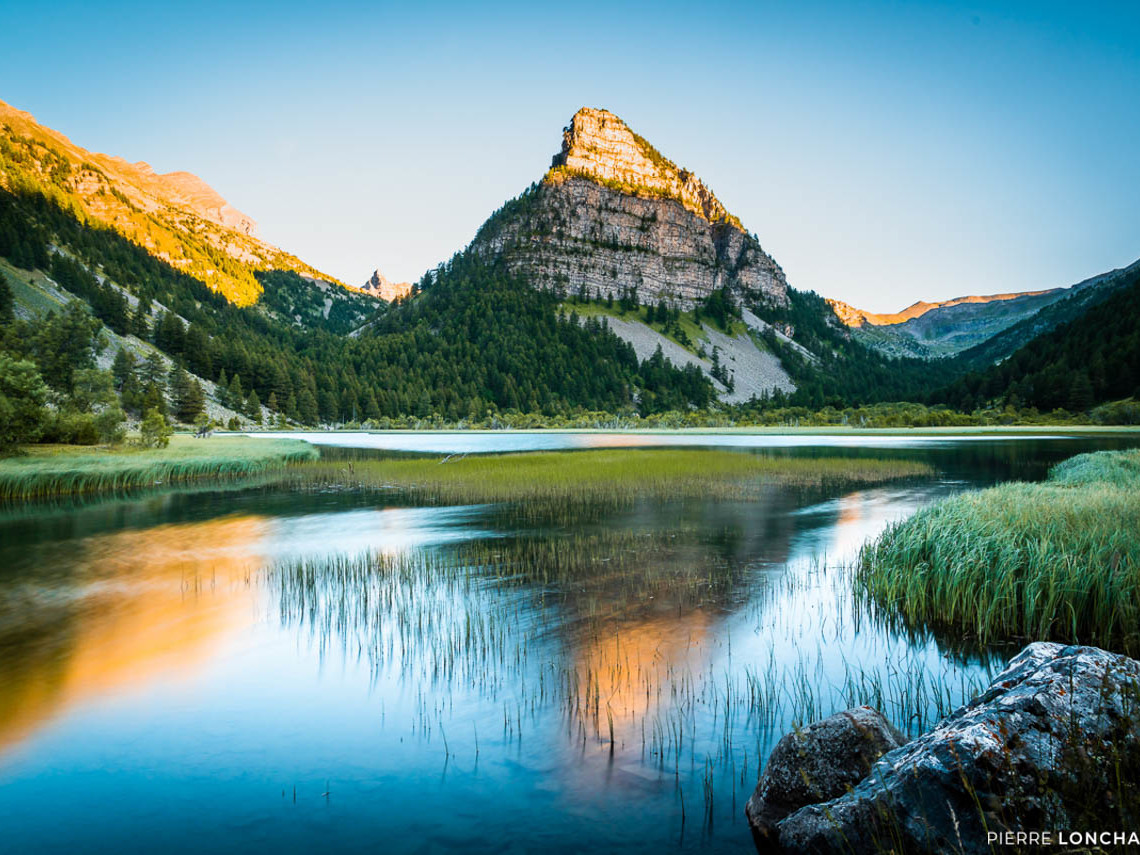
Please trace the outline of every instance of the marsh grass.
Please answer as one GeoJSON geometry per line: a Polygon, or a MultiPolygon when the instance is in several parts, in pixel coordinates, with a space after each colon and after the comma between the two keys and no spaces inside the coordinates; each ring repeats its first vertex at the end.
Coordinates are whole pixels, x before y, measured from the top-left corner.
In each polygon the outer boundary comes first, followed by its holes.
{"type": "Polygon", "coordinates": [[[97,450],[62,447],[38,451],[27,456],[0,459],[0,501],[19,501],[128,490],[207,480],[227,481],[283,469],[286,465],[318,458],[318,452],[307,442],[282,439],[268,440],[237,437],[194,438],[176,435],[165,449],[138,449],[132,448],[97,450]]]}
{"type": "Polygon", "coordinates": [[[856,588],[876,603],[896,612],[906,623],[945,628],[974,637],[984,643],[1047,639],[1093,644],[1134,654],[1140,650],[1140,451],[1082,453],[1055,466],[1043,484],[1011,483],[946,499],[893,526],[861,552],[856,588]]]}
{"type": "Polygon", "coordinates": [[[496,538],[430,550],[337,556],[271,565],[262,576],[273,608],[283,625],[295,627],[321,652],[367,663],[376,679],[389,674],[424,693],[412,730],[427,739],[442,728],[452,693],[473,691],[502,706],[504,744],[518,744],[547,712],[560,716],[568,741],[612,758],[619,751],[666,777],[699,781],[705,793],[705,813],[711,823],[714,792],[748,795],[756,780],[749,777],[784,731],[854,705],[872,702],[911,734],[919,732],[984,686],[986,671],[949,662],[934,668],[924,655],[894,657],[883,667],[847,662],[839,673],[825,666],[833,657],[832,644],[857,629],[846,616],[821,631],[785,608],[788,602],[819,588],[843,590],[844,615],[857,610],[846,582],[825,572],[773,571],[767,580],[702,540],[698,528],[636,533],[628,530],[496,538]],[[732,643],[719,627],[737,593],[765,591],[756,601],[757,617],[774,640],[767,654],[740,669],[725,669],[710,652],[732,643]],[[795,640],[792,656],[778,639],[795,640]]]}
{"type": "Polygon", "coordinates": [[[356,461],[342,464],[320,462],[297,468],[292,474],[295,485],[319,488],[335,487],[386,490],[419,502],[442,504],[553,501],[621,505],[639,497],[746,499],[764,485],[815,487],[823,485],[862,485],[931,474],[929,465],[915,461],[842,458],[776,458],[730,451],[678,449],[605,449],[569,452],[548,452],[356,461]]]}

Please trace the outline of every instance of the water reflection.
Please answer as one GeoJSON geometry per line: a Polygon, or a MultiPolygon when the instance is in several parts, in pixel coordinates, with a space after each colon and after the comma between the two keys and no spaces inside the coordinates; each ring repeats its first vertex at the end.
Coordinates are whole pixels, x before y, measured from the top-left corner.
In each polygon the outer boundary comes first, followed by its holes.
{"type": "MultiPolygon", "coordinates": [[[[893,454],[931,461],[940,475],[920,482],[861,489],[764,490],[744,501],[639,501],[623,510],[583,508],[544,516],[539,509],[382,507],[375,496],[291,493],[272,489],[180,493],[0,519],[0,826],[13,849],[70,851],[129,846],[181,851],[373,849],[379,839],[389,851],[500,851],[508,840],[520,850],[577,851],[585,839],[605,847],[656,853],[664,846],[739,853],[751,845],[740,814],[761,759],[790,724],[868,700],[913,732],[970,693],[992,668],[992,656],[930,635],[905,633],[866,614],[851,598],[843,567],[868,537],[933,498],[1012,475],[1024,477],[1081,448],[1060,440],[844,450],[848,454],[893,454]],[[59,805],[68,805],[73,821],[58,823],[59,805]]],[[[836,449],[754,449],[750,453],[835,456],[836,449]]]]}
{"type": "Polygon", "coordinates": [[[135,689],[156,679],[179,680],[222,650],[228,638],[249,625],[251,619],[249,573],[265,560],[258,549],[268,521],[254,517],[238,517],[187,525],[173,525],[94,536],[76,545],[78,561],[62,562],[58,543],[42,550],[43,569],[32,578],[3,578],[0,590],[0,750],[24,740],[35,729],[68,709],[98,696],[135,689]]]}
{"type": "Polygon", "coordinates": [[[136,691],[154,681],[183,681],[225,650],[264,611],[257,607],[257,572],[275,559],[325,558],[332,553],[369,551],[388,555],[488,535],[468,525],[478,509],[461,507],[436,509],[373,509],[282,517],[238,516],[101,533],[72,539],[53,539],[26,545],[0,581],[0,751],[27,738],[35,729],[71,708],[99,696],[136,691]]]}

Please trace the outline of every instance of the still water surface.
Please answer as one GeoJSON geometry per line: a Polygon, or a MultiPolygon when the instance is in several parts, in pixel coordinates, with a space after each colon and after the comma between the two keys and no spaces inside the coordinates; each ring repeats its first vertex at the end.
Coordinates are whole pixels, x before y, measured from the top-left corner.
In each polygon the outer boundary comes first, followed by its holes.
{"type": "MultiPolygon", "coordinates": [[[[503,506],[400,507],[372,495],[291,492],[272,488],[178,492],[83,505],[0,511],[0,851],[536,852],[696,850],[745,853],[752,847],[742,813],[761,759],[791,725],[870,699],[913,733],[984,682],[1006,652],[973,650],[962,640],[900,633],[853,603],[844,569],[866,539],[923,504],[960,490],[1005,479],[1042,477],[1049,464],[1079,451],[1136,444],[1133,439],[899,439],[742,448],[741,436],[701,436],[699,444],[739,447],[740,453],[897,456],[931,462],[935,477],[860,489],[769,489],[752,501],[643,501],[622,510],[581,508],[548,514],[503,506]]],[[[384,437],[389,450],[449,453],[490,450],[478,436],[384,437]]],[[[638,443],[632,435],[563,434],[591,445],[638,443]]],[[[534,447],[567,447],[559,435],[512,434],[534,447]]]]}

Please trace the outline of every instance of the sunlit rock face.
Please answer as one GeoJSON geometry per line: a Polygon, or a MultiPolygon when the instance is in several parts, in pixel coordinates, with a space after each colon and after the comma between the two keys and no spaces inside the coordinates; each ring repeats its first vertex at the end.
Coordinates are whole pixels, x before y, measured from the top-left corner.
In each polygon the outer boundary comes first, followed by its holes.
{"type": "Polygon", "coordinates": [[[611,112],[583,108],[564,131],[562,148],[543,180],[491,217],[476,236],[472,249],[488,258],[502,258],[511,272],[532,282],[537,287],[602,297],[635,288],[642,303],[665,301],[688,307],[721,287],[743,300],[785,305],[787,284],[782,269],[697,177],[666,159],[611,112]]]}
{"type": "Polygon", "coordinates": [[[409,294],[413,288],[413,284],[409,282],[393,282],[386,277],[377,268],[369,279],[360,289],[366,293],[389,302],[399,299],[409,294]]]}

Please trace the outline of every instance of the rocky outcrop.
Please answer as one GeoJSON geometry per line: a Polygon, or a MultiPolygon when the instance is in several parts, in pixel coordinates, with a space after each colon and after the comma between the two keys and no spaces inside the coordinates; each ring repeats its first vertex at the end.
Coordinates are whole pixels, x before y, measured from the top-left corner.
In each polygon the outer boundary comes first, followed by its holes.
{"type": "Polygon", "coordinates": [[[552,173],[557,174],[576,175],[645,195],[676,200],[686,209],[713,224],[726,223],[742,229],[740,221],[729,213],[710,190],[694,175],[665,158],[645,140],[636,134],[617,116],[604,110],[582,108],[572,118],[571,123],[563,132],[562,151],[552,159],[552,173]]]}
{"type": "Polygon", "coordinates": [[[775,823],[760,843],[761,852],[814,853],[868,853],[882,851],[988,853],[1002,840],[1018,840],[1017,833],[1050,834],[1053,845],[1082,839],[1075,834],[1133,831],[1140,816],[1140,801],[1133,788],[1140,775],[1140,662],[1095,648],[1035,642],[1013,658],[987,691],[919,738],[886,754],[849,793],[801,808],[775,823]]]}
{"type": "Polygon", "coordinates": [[[885,754],[905,743],[905,738],[877,710],[864,706],[842,712],[784,736],[773,750],[755,791],[746,806],[746,814],[758,848],[762,851],[778,844],[778,823],[800,808],[841,796],[867,776],[875,762],[885,754]]]}
{"type": "Polygon", "coordinates": [[[409,282],[393,282],[388,279],[377,269],[360,290],[380,299],[390,302],[401,298],[412,292],[413,284],[409,282]]]}
{"type": "Polygon", "coordinates": [[[155,176],[156,183],[165,190],[165,194],[172,203],[178,204],[221,226],[248,236],[256,236],[257,224],[252,218],[232,206],[215,190],[198,176],[184,171],[178,171],[155,176]]]}
{"type": "Polygon", "coordinates": [[[667,160],[614,115],[602,110],[580,109],[564,132],[563,146],[543,180],[495,214],[478,233],[471,248],[484,257],[503,259],[509,270],[539,287],[602,297],[635,289],[642,304],[664,300],[686,308],[720,288],[726,288],[740,299],[785,305],[787,284],[782,269],[694,175],[667,160]]]}

